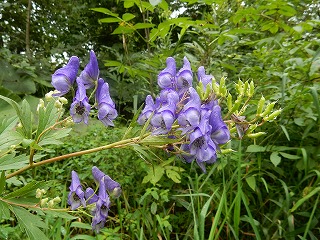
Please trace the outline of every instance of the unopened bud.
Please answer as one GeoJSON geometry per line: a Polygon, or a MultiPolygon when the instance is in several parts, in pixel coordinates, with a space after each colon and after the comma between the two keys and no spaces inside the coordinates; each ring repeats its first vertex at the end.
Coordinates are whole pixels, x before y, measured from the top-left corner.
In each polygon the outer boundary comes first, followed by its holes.
{"type": "Polygon", "coordinates": [[[253,124],[251,125],[250,125],[247,131],[247,133],[251,133],[252,132],[256,129],[258,125],[257,124],[253,124]]]}
{"type": "Polygon", "coordinates": [[[253,133],[247,134],[247,137],[252,138],[256,138],[266,134],[266,132],[256,132],[258,133],[253,133]]]}
{"type": "Polygon", "coordinates": [[[256,114],[259,115],[261,114],[265,103],[265,99],[264,96],[262,96],[259,101],[257,106],[257,110],[256,114]]]}
{"type": "Polygon", "coordinates": [[[229,148],[230,149],[221,149],[221,153],[223,154],[227,154],[232,152],[236,152],[234,150],[229,148]]]}
{"type": "Polygon", "coordinates": [[[42,108],[44,109],[45,107],[44,108],[44,103],[43,99],[40,99],[37,107],[37,112],[39,112],[39,109],[42,108]]]}
{"type": "Polygon", "coordinates": [[[64,97],[59,97],[58,100],[63,104],[67,104],[68,102],[68,100],[64,97]]]}
{"type": "Polygon", "coordinates": [[[22,128],[23,127],[21,122],[19,122],[16,127],[18,128],[22,128]]]}
{"type": "Polygon", "coordinates": [[[248,93],[249,91],[248,96],[251,97],[254,95],[254,83],[255,82],[251,81],[249,86],[248,93]]]}
{"type": "Polygon", "coordinates": [[[55,204],[56,203],[52,200],[51,199],[48,203],[48,208],[53,208],[55,204]]]}
{"type": "Polygon", "coordinates": [[[53,199],[54,203],[60,203],[61,202],[61,198],[60,197],[56,197],[53,199]]]}
{"type": "Polygon", "coordinates": [[[54,105],[57,109],[61,109],[63,105],[59,100],[56,100],[54,105]]]}
{"type": "Polygon", "coordinates": [[[36,198],[42,198],[42,197],[46,192],[46,190],[44,189],[39,189],[39,187],[36,191],[36,198]]]}
{"type": "Polygon", "coordinates": [[[222,97],[226,96],[227,92],[226,86],[225,83],[225,79],[226,81],[225,77],[222,77],[220,81],[219,90],[219,95],[224,96],[222,97]]]}
{"type": "Polygon", "coordinates": [[[41,207],[47,206],[46,205],[49,199],[47,198],[43,198],[45,199],[41,199],[40,204],[41,207]]]}
{"type": "Polygon", "coordinates": [[[248,95],[248,92],[249,84],[247,80],[244,84],[243,93],[247,95],[248,95]]]}
{"type": "Polygon", "coordinates": [[[53,97],[52,95],[56,92],[53,91],[51,91],[45,94],[45,99],[46,101],[50,101],[53,97]]]}
{"type": "Polygon", "coordinates": [[[273,109],[276,102],[271,102],[273,103],[268,104],[264,111],[259,115],[264,118],[265,116],[271,113],[273,109]]]}
{"type": "Polygon", "coordinates": [[[215,94],[218,95],[219,95],[219,86],[216,82],[214,78],[213,77],[211,84],[212,89],[215,94]]]}
{"type": "Polygon", "coordinates": [[[279,115],[281,115],[279,114],[283,111],[281,109],[279,110],[277,110],[273,112],[273,113],[268,116],[263,118],[263,120],[268,121],[272,121],[279,115]]]}
{"type": "Polygon", "coordinates": [[[117,188],[114,188],[111,194],[113,197],[117,198],[121,195],[122,191],[120,187],[115,187],[117,188]]]}
{"type": "Polygon", "coordinates": [[[244,91],[243,90],[244,86],[243,82],[239,79],[237,84],[236,85],[236,89],[238,94],[243,95],[244,91]]]}
{"type": "Polygon", "coordinates": [[[242,102],[242,95],[238,95],[237,99],[234,104],[231,110],[231,112],[234,112],[238,110],[242,102]]]}

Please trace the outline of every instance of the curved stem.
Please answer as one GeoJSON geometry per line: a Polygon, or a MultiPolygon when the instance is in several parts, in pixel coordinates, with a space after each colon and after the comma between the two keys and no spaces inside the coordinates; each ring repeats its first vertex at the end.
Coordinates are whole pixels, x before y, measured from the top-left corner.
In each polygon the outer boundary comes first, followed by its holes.
{"type": "Polygon", "coordinates": [[[6,179],[8,179],[21,173],[25,171],[36,167],[55,162],[63,160],[69,158],[83,155],[100,151],[112,148],[119,148],[127,146],[138,142],[141,140],[140,137],[134,137],[136,138],[132,138],[123,140],[103,146],[86,150],[76,152],[48,159],[38,162],[30,164],[10,174],[6,175],[6,179]]]}

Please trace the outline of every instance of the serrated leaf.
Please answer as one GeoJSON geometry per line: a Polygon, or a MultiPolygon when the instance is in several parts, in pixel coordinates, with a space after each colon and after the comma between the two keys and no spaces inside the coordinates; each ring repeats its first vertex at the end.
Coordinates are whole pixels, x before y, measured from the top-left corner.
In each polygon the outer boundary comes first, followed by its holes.
{"type": "Polygon", "coordinates": [[[164,168],[158,165],[158,166],[149,167],[148,175],[144,177],[143,181],[141,182],[144,183],[150,182],[154,185],[161,179],[164,173],[164,168]]]}
{"type": "Polygon", "coordinates": [[[278,165],[279,165],[281,161],[281,158],[278,154],[280,153],[276,152],[272,152],[270,156],[270,159],[272,163],[273,163],[276,168],[277,166],[278,165]]]}
{"type": "Polygon", "coordinates": [[[13,154],[9,154],[4,156],[0,158],[0,170],[7,170],[18,169],[27,165],[28,161],[28,159],[26,155],[22,155],[15,157],[15,156],[14,152],[13,154]]]}
{"type": "Polygon", "coordinates": [[[56,121],[58,117],[58,112],[56,108],[54,107],[55,103],[55,101],[50,101],[46,106],[45,108],[39,108],[38,121],[37,131],[36,134],[35,139],[37,139],[42,132],[49,127],[53,125],[56,121]]]}
{"type": "Polygon", "coordinates": [[[49,131],[40,141],[38,144],[40,146],[42,146],[52,144],[58,145],[62,143],[59,139],[63,138],[69,135],[69,132],[73,129],[71,128],[59,128],[61,129],[57,129],[49,131]]]}
{"type": "Polygon", "coordinates": [[[45,240],[49,239],[46,236],[39,228],[47,228],[46,224],[45,224],[39,216],[35,215],[32,214],[23,208],[21,207],[16,206],[12,206],[11,211],[13,212],[17,219],[20,226],[27,234],[30,239],[31,240],[37,240],[42,239],[40,240],[45,240]]]}
{"type": "Polygon", "coordinates": [[[0,151],[1,149],[0,155],[1,157],[1,152],[5,152],[11,148],[11,146],[18,145],[21,143],[24,138],[21,134],[15,131],[7,131],[0,134],[0,151]]]}
{"type": "Polygon", "coordinates": [[[3,197],[4,199],[21,198],[29,194],[31,194],[35,196],[36,190],[38,187],[39,189],[42,184],[43,186],[43,182],[33,181],[29,183],[21,188],[18,189],[8,194],[3,197]]]}
{"type": "Polygon", "coordinates": [[[0,200],[0,219],[9,219],[10,217],[9,205],[7,203],[0,200]]]}
{"type": "Polygon", "coordinates": [[[172,179],[175,183],[180,183],[181,181],[181,177],[179,173],[178,172],[171,169],[166,169],[166,176],[167,174],[168,178],[172,179]]]}

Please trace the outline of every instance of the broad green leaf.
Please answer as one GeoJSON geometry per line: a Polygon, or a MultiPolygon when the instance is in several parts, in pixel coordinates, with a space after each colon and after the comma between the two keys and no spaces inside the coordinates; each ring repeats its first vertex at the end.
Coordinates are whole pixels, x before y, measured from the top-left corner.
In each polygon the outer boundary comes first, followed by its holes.
{"type": "Polygon", "coordinates": [[[294,155],[282,152],[279,152],[281,156],[283,156],[285,158],[293,160],[299,159],[302,157],[298,155],[294,155]]]}
{"type": "Polygon", "coordinates": [[[134,16],[136,15],[129,13],[125,13],[125,15],[124,13],[122,17],[123,21],[127,21],[126,22],[131,20],[136,17],[134,16]]]}
{"type": "Polygon", "coordinates": [[[264,152],[266,149],[267,148],[262,146],[256,145],[249,145],[246,151],[247,152],[264,152]]]}
{"type": "Polygon", "coordinates": [[[107,60],[105,64],[103,65],[108,66],[114,66],[115,67],[116,66],[120,66],[124,64],[118,61],[113,61],[107,60]]]}
{"type": "Polygon", "coordinates": [[[99,19],[99,22],[102,23],[110,23],[117,22],[121,22],[121,19],[117,18],[102,18],[104,19],[99,19]]]}
{"type": "Polygon", "coordinates": [[[37,240],[42,239],[40,240],[45,240],[49,239],[46,236],[39,228],[47,228],[46,224],[45,224],[39,216],[35,215],[32,214],[23,208],[16,206],[12,206],[11,211],[13,212],[17,219],[20,226],[27,234],[30,239],[31,240],[37,240]]]}
{"type": "Polygon", "coordinates": [[[120,15],[115,13],[114,13],[108,9],[106,8],[92,8],[89,10],[97,11],[95,12],[100,12],[114,17],[118,17],[120,15]]]}
{"type": "Polygon", "coordinates": [[[69,135],[69,132],[73,129],[71,128],[62,128],[58,129],[52,130],[39,141],[38,145],[40,146],[49,145],[51,144],[58,145],[62,143],[59,139],[63,138],[69,135]]]}
{"type": "Polygon", "coordinates": [[[276,167],[280,164],[281,160],[281,157],[280,157],[278,152],[272,152],[270,156],[270,159],[271,161],[274,165],[276,167]]]}
{"type": "Polygon", "coordinates": [[[161,179],[164,173],[164,168],[158,165],[159,166],[150,166],[149,168],[148,175],[144,177],[143,181],[141,182],[144,183],[150,182],[154,185],[161,179]]]}
{"type": "Polygon", "coordinates": [[[32,137],[32,119],[33,117],[30,106],[26,99],[25,98],[22,102],[21,109],[21,113],[20,120],[22,124],[23,130],[24,128],[25,137],[29,139],[33,138],[32,137]]]}
{"type": "Polygon", "coordinates": [[[131,0],[125,0],[124,3],[124,8],[130,8],[134,6],[135,1],[133,0],[129,1],[131,0]]]}
{"type": "Polygon", "coordinates": [[[3,192],[5,188],[6,180],[5,171],[2,171],[0,177],[0,194],[3,195],[2,192],[3,192]]]}
{"type": "Polygon", "coordinates": [[[15,131],[7,131],[1,134],[0,135],[0,156],[1,158],[1,153],[5,152],[13,147],[13,146],[18,145],[22,142],[24,138],[23,137],[21,134],[15,131]]]}
{"type": "Polygon", "coordinates": [[[140,29],[150,28],[155,26],[155,24],[149,23],[138,23],[134,25],[134,29],[137,29],[135,30],[140,29]]]}
{"type": "Polygon", "coordinates": [[[151,207],[150,209],[152,214],[155,215],[157,211],[157,203],[156,202],[152,202],[151,207]]]}
{"type": "Polygon", "coordinates": [[[74,228],[78,228],[91,230],[92,228],[93,227],[89,224],[80,222],[72,222],[70,226],[72,229],[72,227],[74,228]]]}
{"type": "Polygon", "coordinates": [[[247,183],[252,190],[255,191],[256,187],[256,180],[254,176],[249,176],[251,177],[247,177],[246,180],[247,183]]]}
{"type": "Polygon", "coordinates": [[[0,158],[0,170],[9,170],[18,169],[27,165],[28,163],[28,157],[25,155],[21,155],[17,156],[16,157],[14,153],[10,154],[8,154],[0,158]]]}
{"type": "Polygon", "coordinates": [[[12,131],[12,129],[16,126],[18,118],[17,116],[13,116],[13,117],[3,119],[3,120],[0,125],[0,137],[1,135],[1,134],[7,131],[12,131]]]}

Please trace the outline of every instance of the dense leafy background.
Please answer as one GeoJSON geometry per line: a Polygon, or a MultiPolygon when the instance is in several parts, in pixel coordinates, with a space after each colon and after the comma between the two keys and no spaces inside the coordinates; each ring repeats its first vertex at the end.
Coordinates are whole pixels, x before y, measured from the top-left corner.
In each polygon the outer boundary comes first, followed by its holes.
{"type": "MultiPolygon", "coordinates": [[[[173,55],[180,66],[184,55],[190,59],[194,72],[201,64],[217,79],[225,75],[230,88],[238,79],[254,81],[257,90],[256,103],[263,96],[269,101],[277,101],[276,107],[284,109],[276,124],[265,124],[262,129],[268,134],[255,140],[232,141],[231,147],[238,152],[223,156],[204,176],[195,166],[186,165],[169,155],[155,151],[158,158],[148,155],[149,159],[133,150],[114,150],[76,158],[28,172],[9,184],[11,188],[19,187],[34,178],[38,180],[54,180],[48,195],[65,197],[71,169],[77,170],[80,176],[90,184],[90,170],[92,165],[98,165],[123,185],[123,196],[112,205],[110,221],[99,237],[110,236],[114,239],[287,239],[320,239],[319,211],[320,173],[319,89],[320,85],[320,28],[319,3],[310,0],[244,1],[201,0],[163,1],[155,7],[147,1],[130,0],[86,1],[31,1],[30,30],[25,30],[29,1],[15,0],[4,0],[0,4],[0,94],[18,101],[25,98],[42,97],[50,89],[51,74],[73,55],[80,56],[83,68],[88,59],[88,49],[94,49],[98,56],[102,76],[108,80],[119,111],[122,116],[118,124],[119,129],[105,129],[98,123],[89,128],[78,125],[75,133],[61,146],[47,150],[46,154],[54,156],[92,147],[118,140],[125,130],[123,125],[127,123],[146,95],[157,93],[156,76],[165,65],[165,59],[173,55]],[[156,170],[164,175],[151,175],[150,161],[160,168],[156,170]],[[173,11],[177,17],[172,19],[173,11]],[[28,34],[30,41],[25,41],[28,34]]],[[[95,239],[89,225],[90,219],[82,216],[82,220],[58,219],[46,215],[47,228],[44,233],[51,239],[95,239]]],[[[19,239],[23,234],[12,217],[1,221],[0,236],[19,239]]],[[[7,115],[9,107],[1,101],[1,110],[7,115]]],[[[255,112],[255,104],[248,107],[247,116],[255,112]]]]}

